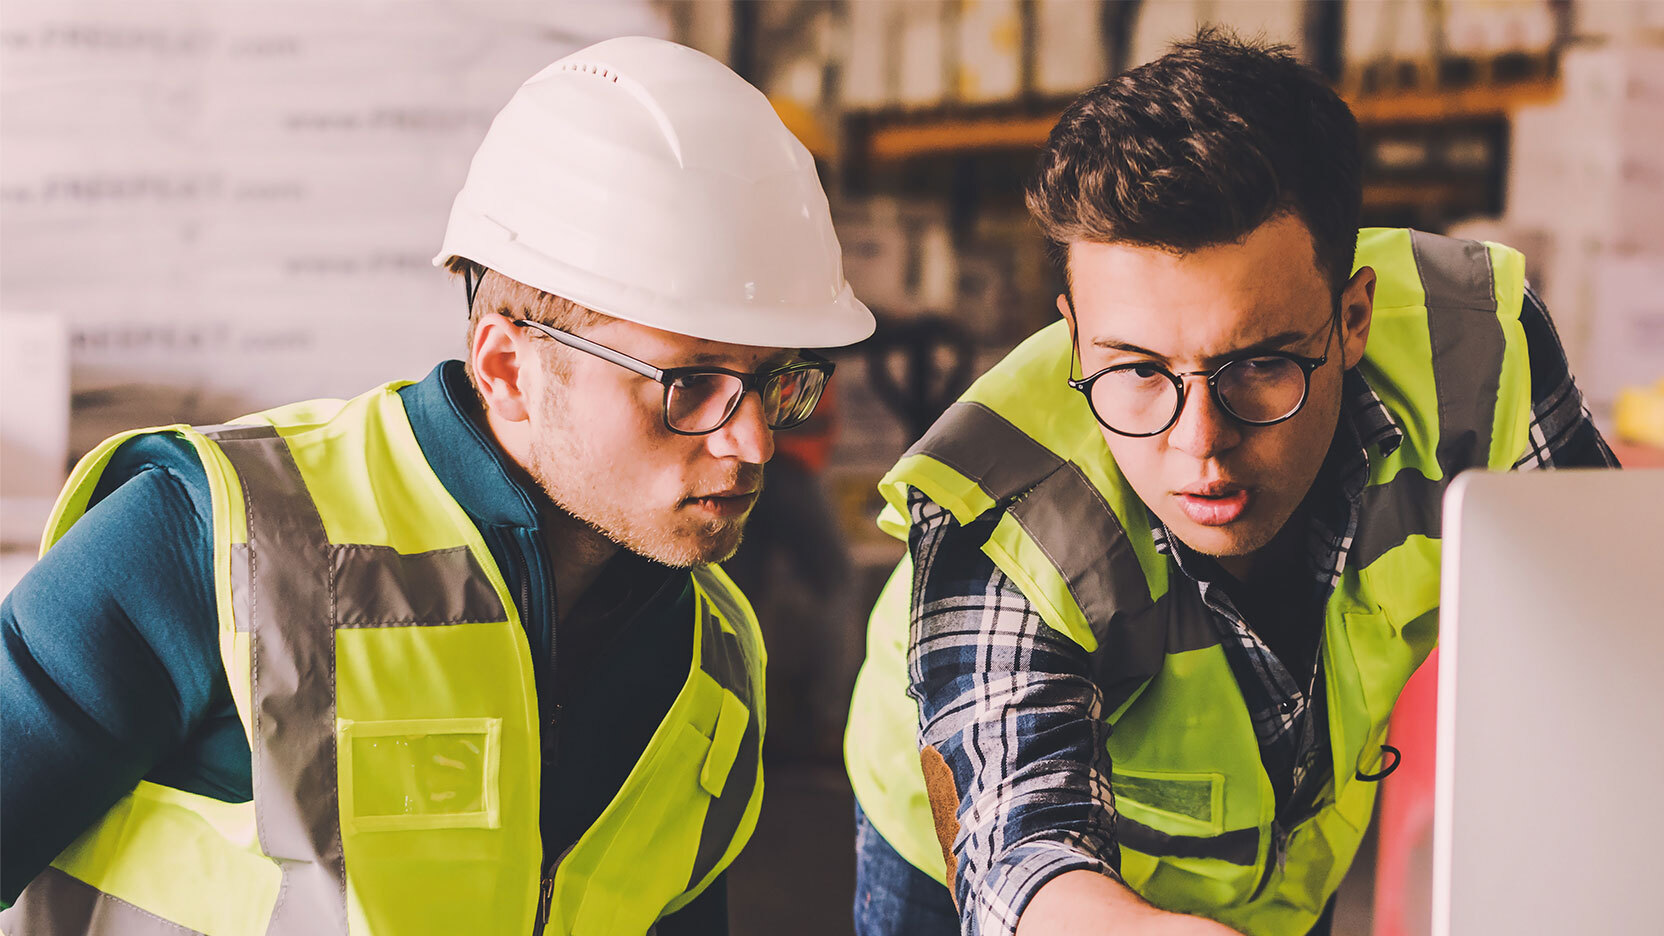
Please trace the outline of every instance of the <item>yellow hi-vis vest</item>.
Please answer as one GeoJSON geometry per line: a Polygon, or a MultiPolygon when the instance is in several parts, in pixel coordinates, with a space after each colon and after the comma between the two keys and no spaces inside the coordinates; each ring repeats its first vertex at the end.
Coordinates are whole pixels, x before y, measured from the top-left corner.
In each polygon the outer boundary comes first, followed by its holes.
{"type": "MultiPolygon", "coordinates": [[[[208,936],[359,936],[428,933],[529,934],[544,915],[550,934],[641,934],[697,896],[734,858],[752,833],[761,801],[764,653],[751,606],[715,565],[694,569],[694,649],[687,680],[622,787],[595,823],[562,856],[542,855],[539,828],[541,749],[532,657],[513,596],[477,528],[430,468],[409,425],[396,382],[353,399],[299,403],[215,428],[165,427],[192,442],[207,472],[213,506],[214,566],[223,662],[252,752],[253,802],[232,804],[144,781],[59,855],[0,919],[5,933],[199,933],[208,936]]],[[[109,458],[131,432],[106,441],[78,464],[48,523],[43,551],[80,517],[109,458]]]]}
{"type": "MultiPolygon", "coordinates": [[[[1321,652],[1335,777],[1309,814],[1279,816],[1246,706],[1220,644],[1220,632],[1194,586],[1154,547],[1149,514],[1117,468],[1085,401],[1065,384],[1073,357],[1065,322],[1038,332],[979,380],[880,482],[888,504],[880,526],[905,539],[907,488],[916,488],[965,523],[993,509],[1002,513],[983,550],[1021,589],[1047,623],[1088,650],[1112,729],[1108,739],[1123,879],[1157,907],[1210,917],[1248,934],[1305,934],[1347,871],[1371,815],[1375,784],[1360,777],[1378,769],[1385,725],[1400,691],[1437,640],[1441,489],[1466,468],[1510,469],[1528,445],[1530,377],[1522,329],[1523,259],[1512,249],[1401,230],[1362,231],[1356,262],[1377,272],[1373,325],[1362,372],[1404,431],[1404,441],[1390,456],[1374,455],[1346,568],[1326,607],[1321,652]]],[[[908,861],[945,883],[944,846],[936,838],[919,759],[917,704],[906,694],[911,566],[905,559],[878,600],[870,621],[868,655],[855,690],[845,755],[856,796],[874,826],[908,861]]]]}

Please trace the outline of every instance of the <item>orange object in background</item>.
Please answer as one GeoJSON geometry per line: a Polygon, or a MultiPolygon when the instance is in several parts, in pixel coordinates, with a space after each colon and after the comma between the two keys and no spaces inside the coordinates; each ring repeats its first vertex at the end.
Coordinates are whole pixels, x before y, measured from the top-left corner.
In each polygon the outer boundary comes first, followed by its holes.
{"type": "Polygon", "coordinates": [[[1432,860],[1439,649],[1435,648],[1401,693],[1391,719],[1389,742],[1401,752],[1401,764],[1382,784],[1378,814],[1378,846],[1372,936],[1420,936],[1431,931],[1432,860]]]}
{"type": "Polygon", "coordinates": [[[1616,439],[1607,439],[1614,454],[1625,468],[1655,468],[1664,467],[1664,448],[1634,443],[1629,443],[1616,439]]]}

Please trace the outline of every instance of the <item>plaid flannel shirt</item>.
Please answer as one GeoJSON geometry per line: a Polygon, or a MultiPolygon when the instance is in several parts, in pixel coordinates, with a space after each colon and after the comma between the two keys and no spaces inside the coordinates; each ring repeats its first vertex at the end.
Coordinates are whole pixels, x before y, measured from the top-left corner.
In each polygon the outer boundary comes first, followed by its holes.
{"type": "MultiPolygon", "coordinates": [[[[1089,869],[1118,879],[1119,860],[1103,697],[1091,678],[1088,652],[1047,625],[1015,584],[980,549],[1000,517],[997,509],[961,526],[942,508],[915,490],[909,493],[914,581],[909,666],[912,696],[921,704],[920,744],[936,747],[951,768],[960,802],[956,894],[964,934],[1012,934],[1027,902],[1044,883],[1068,870],[1089,869]]],[[[1302,686],[1244,618],[1226,592],[1214,562],[1185,547],[1158,522],[1152,531],[1158,549],[1171,557],[1183,575],[1199,592],[1224,637],[1223,648],[1249,709],[1285,830],[1305,819],[1330,778],[1327,724],[1319,663],[1302,686]]],[[[1314,602],[1326,601],[1346,565],[1373,449],[1383,457],[1402,443],[1402,430],[1367,382],[1355,369],[1345,376],[1342,418],[1312,499],[1307,554],[1314,602]]],[[[1540,299],[1528,287],[1521,317],[1529,352],[1533,406],[1528,449],[1515,469],[1616,465],[1573,383],[1558,336],[1540,299]]]]}

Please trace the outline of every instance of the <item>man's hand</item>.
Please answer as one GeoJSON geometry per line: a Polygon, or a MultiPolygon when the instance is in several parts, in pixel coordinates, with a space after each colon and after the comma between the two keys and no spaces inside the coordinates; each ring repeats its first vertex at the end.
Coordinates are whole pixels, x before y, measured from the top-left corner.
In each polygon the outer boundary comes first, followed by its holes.
{"type": "Polygon", "coordinates": [[[1094,871],[1077,870],[1062,874],[1043,885],[1029,902],[1018,922],[1017,936],[1128,936],[1237,936],[1236,931],[1209,919],[1163,911],[1150,905],[1125,885],[1094,871]]]}

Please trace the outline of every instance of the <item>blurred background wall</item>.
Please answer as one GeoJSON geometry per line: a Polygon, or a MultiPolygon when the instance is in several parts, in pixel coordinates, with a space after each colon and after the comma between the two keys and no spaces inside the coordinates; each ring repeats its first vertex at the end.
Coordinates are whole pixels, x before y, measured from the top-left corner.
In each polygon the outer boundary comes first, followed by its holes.
{"type": "MultiPolygon", "coordinates": [[[[1022,205],[1021,184],[1051,124],[1072,95],[1210,22],[1287,43],[1332,80],[1359,116],[1366,150],[1365,221],[1500,240],[1524,249],[1597,419],[1631,464],[1661,459],[1664,362],[1664,5],[1656,0],[712,0],[366,2],[362,0],[134,0],[98,3],[0,1],[0,534],[0,584],[11,587],[72,459],[115,430],[167,422],[209,423],[297,398],[352,395],[382,380],[420,377],[441,358],[460,355],[465,315],[460,286],[429,265],[473,148],[514,87],[550,61],[601,38],[632,33],[674,38],[717,56],[758,85],[820,162],[854,287],[882,317],[879,334],[865,346],[837,353],[836,398],[771,467],[771,485],[798,493],[761,513],[735,569],[768,615],[771,667],[770,795],[755,843],[732,874],[735,933],[846,933],[852,885],[849,795],[836,759],[849,686],[861,656],[865,611],[903,548],[876,530],[876,479],[970,380],[1052,316],[1057,280],[1022,205]]],[[[1398,911],[1372,912],[1373,854],[1367,851],[1345,892],[1337,933],[1397,933],[1400,916],[1420,924],[1421,884],[1385,897],[1398,911]]]]}

